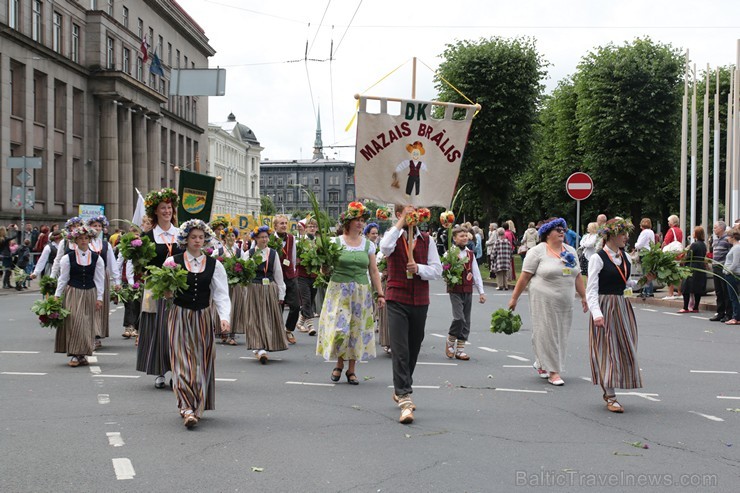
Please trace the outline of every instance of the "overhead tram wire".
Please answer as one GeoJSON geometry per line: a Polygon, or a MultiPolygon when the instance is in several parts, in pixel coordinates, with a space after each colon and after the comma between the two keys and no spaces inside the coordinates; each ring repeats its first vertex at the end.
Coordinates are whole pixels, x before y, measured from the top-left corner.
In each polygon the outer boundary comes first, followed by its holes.
{"type": "MultiPolygon", "coordinates": [[[[309,91],[310,98],[313,110],[314,118],[314,122],[317,117],[317,112],[314,98],[312,88],[308,66],[308,56],[309,50],[308,37],[308,33],[307,31],[306,43],[304,55],[304,63],[309,91]]],[[[310,30],[310,22],[307,27],[307,30],[310,30]]]]}
{"type": "Polygon", "coordinates": [[[336,142],[336,134],[335,111],[334,103],[333,80],[333,63],[332,65],[333,57],[333,37],[334,25],[332,25],[332,33],[330,47],[329,65],[330,81],[330,93],[331,103],[332,125],[332,137],[336,142]]]}
{"type": "Polygon", "coordinates": [[[320,31],[322,26],[329,7],[331,3],[331,0],[328,0],[328,1],[321,19],[318,28],[317,28],[313,39],[309,48],[307,49],[306,56],[307,57],[313,47],[319,32],[320,31]]]}
{"type": "Polygon", "coordinates": [[[305,21],[290,18],[258,11],[251,9],[246,8],[228,4],[211,0],[204,0],[205,2],[225,7],[248,12],[255,14],[274,18],[290,22],[303,24],[305,21]]]}
{"type": "Polygon", "coordinates": [[[357,14],[362,4],[363,0],[360,0],[344,32],[337,45],[337,47],[334,51],[334,54],[336,54],[344,39],[357,14]]]}

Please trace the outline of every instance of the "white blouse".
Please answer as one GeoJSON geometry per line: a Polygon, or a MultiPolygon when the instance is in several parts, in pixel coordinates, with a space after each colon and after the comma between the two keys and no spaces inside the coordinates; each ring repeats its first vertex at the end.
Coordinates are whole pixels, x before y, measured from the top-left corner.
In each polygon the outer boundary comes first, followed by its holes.
{"type": "MultiPolygon", "coordinates": [[[[60,261],[60,271],[55,296],[58,297],[62,295],[70,280],[70,263],[69,256],[64,255],[60,261]]],[[[102,301],[104,293],[105,283],[105,268],[102,260],[99,256],[95,266],[94,281],[98,301],[102,301]]],[[[91,252],[88,250],[84,252],[82,251],[77,251],[78,261],[83,265],[88,265],[92,260],[91,252]]]]}
{"type": "MultiPolygon", "coordinates": [[[[36,277],[40,277],[43,273],[49,260],[51,249],[51,241],[43,249],[35,268],[33,273],[36,277]]],[[[53,242],[57,249],[57,254],[62,241],[60,240],[57,242],[53,242]]],[[[53,263],[55,259],[51,259],[52,263],[53,263]]]]}
{"type": "MultiPolygon", "coordinates": [[[[108,272],[112,281],[117,285],[121,285],[121,274],[114,252],[113,253],[114,247],[108,243],[106,263],[108,272]]],[[[103,238],[95,238],[90,241],[89,249],[102,256],[103,242],[103,238]]]]}
{"type": "MultiPolygon", "coordinates": [[[[221,263],[216,261],[213,275],[210,286],[212,300],[216,307],[221,321],[230,321],[231,307],[231,302],[229,297],[228,280],[225,269],[221,263]]],[[[190,272],[200,273],[205,269],[206,263],[206,256],[202,254],[198,257],[194,257],[188,252],[184,253],[186,263],[185,268],[190,272]]],[[[165,263],[173,261],[173,257],[168,257],[165,261],[165,263]]]]}

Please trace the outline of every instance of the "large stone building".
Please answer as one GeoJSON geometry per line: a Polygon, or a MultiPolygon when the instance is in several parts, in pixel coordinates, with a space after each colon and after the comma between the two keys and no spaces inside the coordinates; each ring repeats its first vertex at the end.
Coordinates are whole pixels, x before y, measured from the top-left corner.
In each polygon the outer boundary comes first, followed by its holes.
{"type": "Polygon", "coordinates": [[[20,211],[9,202],[11,186],[19,184],[15,172],[4,167],[8,156],[36,156],[42,158],[43,169],[35,170],[29,184],[35,188],[36,206],[28,215],[31,219],[49,221],[76,215],[79,203],[103,203],[110,218],[131,218],[135,202],[135,187],[143,192],[175,183],[175,166],[199,171],[199,163],[207,160],[207,97],[169,97],[169,82],[172,68],[208,68],[208,58],[215,53],[201,27],[173,0],[7,0],[0,12],[0,82],[1,86],[0,117],[0,217],[14,218],[20,211]],[[155,52],[161,62],[163,77],[149,71],[155,52]],[[144,56],[142,39],[148,44],[148,61],[144,56]]]}
{"type": "Polygon", "coordinates": [[[230,113],[226,122],[218,123],[210,123],[208,128],[209,150],[208,174],[222,179],[217,182],[212,214],[242,214],[259,215],[260,211],[259,181],[260,175],[260,154],[263,149],[252,130],[245,125],[237,122],[235,115],[230,113]]]}
{"type": "Polygon", "coordinates": [[[263,160],[260,166],[260,193],[271,198],[278,212],[289,214],[294,212],[311,210],[311,204],[307,195],[297,185],[313,190],[322,208],[333,218],[338,218],[339,214],[346,209],[348,203],[355,200],[354,163],[328,158],[324,155],[319,117],[317,127],[312,159],[274,160],[263,160]]]}

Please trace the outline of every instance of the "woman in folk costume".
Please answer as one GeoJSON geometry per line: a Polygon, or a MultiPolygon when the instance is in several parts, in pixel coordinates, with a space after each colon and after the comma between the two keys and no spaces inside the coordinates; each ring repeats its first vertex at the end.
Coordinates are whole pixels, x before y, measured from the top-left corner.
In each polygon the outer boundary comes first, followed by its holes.
{"type": "Polygon", "coordinates": [[[105,268],[102,261],[97,254],[89,249],[89,240],[95,233],[84,225],[80,225],[68,234],[68,241],[73,241],[77,248],[68,252],[60,261],[60,273],[55,294],[56,297],[64,296],[63,307],[71,312],[64,321],[64,325],[56,330],[55,353],[65,353],[72,358],[68,364],[73,367],[89,365],[86,356],[91,356],[94,350],[95,327],[93,322],[97,311],[103,310],[105,268]]]}
{"type": "MultiPolygon", "coordinates": [[[[169,343],[167,333],[167,324],[168,308],[167,299],[154,300],[149,291],[145,291],[142,301],[142,311],[139,322],[139,338],[137,348],[137,356],[136,369],[149,375],[156,375],[155,382],[155,388],[165,388],[165,375],[170,369],[169,343]]],[[[162,267],[166,258],[179,254],[181,250],[177,241],[179,234],[174,215],[178,204],[179,198],[177,192],[170,187],[149,192],[145,199],[146,215],[153,219],[154,228],[145,233],[155,245],[156,256],[150,261],[149,265],[162,267]]]]}
{"type": "MultiPolygon", "coordinates": [[[[600,232],[604,239],[604,247],[589,259],[588,277],[586,296],[591,315],[589,337],[591,371],[593,385],[601,385],[607,409],[612,412],[621,413],[625,410],[616,399],[615,388],[632,389],[642,387],[640,369],[636,358],[637,344],[637,324],[631,303],[629,298],[636,283],[630,279],[631,265],[628,255],[623,251],[633,226],[630,222],[622,219],[612,219],[605,223],[600,232]]],[[[651,281],[656,277],[650,272],[646,277],[651,281]]]]}
{"type": "Polygon", "coordinates": [[[42,252],[35,266],[31,279],[36,279],[37,277],[50,275],[52,270],[53,262],[62,243],[62,235],[61,231],[55,231],[50,233],[49,234],[49,240],[43,248],[42,252]]]}
{"type": "Polygon", "coordinates": [[[346,359],[349,363],[345,375],[349,384],[358,385],[359,381],[355,373],[356,362],[375,357],[375,325],[373,311],[373,296],[370,280],[378,296],[378,305],[382,308],[385,304],[385,297],[377,267],[375,244],[362,235],[369,212],[361,202],[350,202],[348,210],[339,217],[343,227],[343,234],[335,239],[343,246],[338,262],[331,275],[319,321],[319,333],[316,353],[328,360],[336,359],[336,364],[331,374],[331,381],[339,381],[346,359]]]}
{"type": "Polygon", "coordinates": [[[214,251],[221,250],[224,245],[223,241],[225,229],[230,226],[230,222],[225,218],[221,217],[211,221],[210,226],[213,232],[213,239],[210,244],[205,246],[208,247],[213,248],[214,251]]]}
{"type": "Polygon", "coordinates": [[[105,291],[103,299],[104,310],[96,313],[97,320],[96,327],[96,337],[95,348],[101,347],[101,339],[109,336],[110,282],[112,278],[116,291],[120,290],[121,284],[121,277],[119,267],[112,247],[102,236],[103,228],[108,227],[109,223],[105,216],[101,215],[88,219],[88,227],[95,232],[89,244],[90,250],[98,254],[103,262],[106,269],[105,284],[105,291]]]}
{"type": "MultiPolygon", "coordinates": [[[[246,287],[236,284],[230,284],[228,287],[232,308],[230,321],[231,333],[221,334],[221,342],[230,345],[238,345],[234,337],[235,333],[244,334],[246,325],[246,309],[247,291],[246,287]]],[[[236,239],[239,235],[239,230],[231,225],[224,227],[221,235],[222,239],[222,243],[221,247],[214,249],[213,256],[218,260],[222,261],[227,258],[237,258],[241,259],[243,255],[241,248],[236,245],[236,239]]]]}
{"type": "Polygon", "coordinates": [[[247,289],[246,320],[246,338],[247,348],[253,351],[262,365],[268,362],[268,352],[288,350],[285,327],[283,322],[281,306],[285,297],[285,284],[283,278],[283,272],[277,252],[267,246],[272,230],[267,226],[261,226],[252,230],[251,237],[256,241],[256,247],[244,252],[243,258],[248,259],[259,253],[263,262],[257,266],[255,278],[247,289]]]}
{"type": "Polygon", "coordinates": [[[198,219],[192,219],[182,224],[177,241],[184,252],[167,258],[165,264],[175,264],[188,271],[188,289],[174,295],[173,306],[168,312],[167,320],[170,361],[173,377],[173,389],[178,401],[178,407],[185,426],[190,429],[199,422],[204,410],[215,410],[215,354],[213,348],[214,339],[211,303],[212,299],[220,319],[220,333],[230,333],[229,321],[231,308],[228,291],[228,280],[223,265],[215,259],[204,254],[202,249],[213,239],[213,232],[206,223],[198,219]]]}
{"type": "Polygon", "coordinates": [[[76,216],[67,220],[64,226],[64,232],[65,238],[60,243],[57,249],[56,257],[53,260],[51,272],[51,276],[58,279],[60,272],[61,259],[70,252],[77,248],[74,242],[67,238],[70,234],[85,223],[82,218],[76,216]]]}

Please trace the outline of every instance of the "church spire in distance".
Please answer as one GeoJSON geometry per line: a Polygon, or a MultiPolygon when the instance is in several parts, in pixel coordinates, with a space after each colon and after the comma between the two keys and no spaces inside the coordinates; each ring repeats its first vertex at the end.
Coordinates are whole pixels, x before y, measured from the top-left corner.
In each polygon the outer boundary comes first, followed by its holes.
{"type": "Polygon", "coordinates": [[[316,135],[314,145],[313,159],[324,159],[323,150],[323,146],[321,134],[320,113],[320,107],[319,109],[317,119],[316,135]]]}

